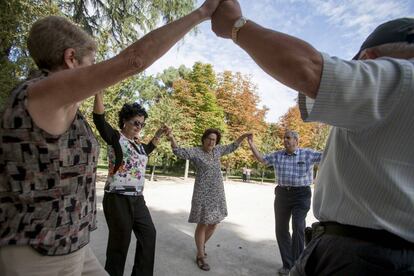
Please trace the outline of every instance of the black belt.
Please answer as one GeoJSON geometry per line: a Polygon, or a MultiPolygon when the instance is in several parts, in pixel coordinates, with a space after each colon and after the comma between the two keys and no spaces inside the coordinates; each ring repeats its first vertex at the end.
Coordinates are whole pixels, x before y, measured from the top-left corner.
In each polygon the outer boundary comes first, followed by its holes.
{"type": "Polygon", "coordinates": [[[340,224],[335,222],[321,222],[312,224],[312,238],[318,237],[323,234],[332,235],[342,236],[356,239],[381,245],[385,247],[392,248],[400,249],[405,248],[414,249],[414,243],[406,240],[396,235],[384,230],[380,230],[360,227],[349,225],[340,224]]]}
{"type": "Polygon", "coordinates": [[[311,187],[309,186],[284,186],[278,185],[277,187],[281,188],[285,190],[297,190],[311,187]]]}

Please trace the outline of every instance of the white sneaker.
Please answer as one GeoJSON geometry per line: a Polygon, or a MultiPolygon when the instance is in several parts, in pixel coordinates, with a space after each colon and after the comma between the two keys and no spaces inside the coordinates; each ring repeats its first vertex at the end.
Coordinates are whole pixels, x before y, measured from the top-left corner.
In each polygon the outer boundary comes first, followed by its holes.
{"type": "Polygon", "coordinates": [[[279,275],[289,275],[290,270],[287,268],[283,267],[278,270],[279,275]]]}

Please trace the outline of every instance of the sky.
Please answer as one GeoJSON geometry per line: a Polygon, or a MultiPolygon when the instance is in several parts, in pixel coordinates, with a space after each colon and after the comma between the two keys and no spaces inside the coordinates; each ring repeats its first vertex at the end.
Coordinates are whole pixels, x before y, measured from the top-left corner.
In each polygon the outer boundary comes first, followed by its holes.
{"type": "MultiPolygon", "coordinates": [[[[243,15],[249,19],[265,27],[297,37],[306,41],[319,51],[345,59],[351,59],[357,52],[364,39],[381,23],[400,17],[414,17],[414,0],[239,0],[243,15]]],[[[250,76],[252,81],[257,87],[257,93],[261,100],[259,107],[266,106],[269,110],[266,116],[266,122],[277,122],[281,116],[285,114],[290,107],[294,106],[297,93],[273,79],[261,70],[245,52],[230,40],[216,37],[211,30],[210,21],[206,21],[199,25],[197,33],[193,32],[189,34],[154,64],[146,70],[146,75],[156,75],[171,66],[178,67],[183,64],[191,68],[196,61],[212,64],[216,74],[228,70],[250,76]]],[[[203,1],[198,1],[199,7],[203,1]]]]}

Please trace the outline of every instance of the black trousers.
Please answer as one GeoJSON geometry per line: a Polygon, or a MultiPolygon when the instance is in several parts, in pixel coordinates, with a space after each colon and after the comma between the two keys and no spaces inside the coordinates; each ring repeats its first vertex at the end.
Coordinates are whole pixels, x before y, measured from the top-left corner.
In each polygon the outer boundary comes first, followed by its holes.
{"type": "Polygon", "coordinates": [[[275,211],[275,228],[276,236],[282,260],[283,267],[290,269],[294,264],[297,259],[298,259],[304,248],[304,235],[306,224],[306,216],[310,208],[311,198],[311,190],[309,186],[303,187],[288,187],[288,188],[277,186],[275,190],[274,213],[275,211]],[[289,231],[289,222],[292,217],[292,236],[289,231]]]}
{"type": "Polygon", "coordinates": [[[331,275],[340,276],[346,276],[350,275],[355,276],[414,276],[414,249],[399,247],[390,248],[373,242],[369,242],[358,239],[347,237],[324,234],[323,235],[313,239],[307,246],[303,253],[297,261],[294,267],[290,272],[290,276],[312,276],[310,275],[325,276],[331,275]]]}
{"type": "Polygon", "coordinates": [[[131,238],[131,232],[133,231],[137,239],[136,249],[133,270],[131,275],[136,276],[153,275],[156,237],[156,231],[149,211],[147,207],[143,196],[129,196],[112,193],[105,193],[103,203],[104,214],[109,228],[108,245],[107,245],[105,269],[111,276],[123,276],[125,263],[131,238]]]}

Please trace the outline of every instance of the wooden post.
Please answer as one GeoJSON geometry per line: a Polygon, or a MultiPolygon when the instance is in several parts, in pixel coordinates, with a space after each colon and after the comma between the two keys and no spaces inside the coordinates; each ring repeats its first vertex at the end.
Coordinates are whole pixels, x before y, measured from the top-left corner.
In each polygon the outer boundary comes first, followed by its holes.
{"type": "Polygon", "coordinates": [[[188,178],[189,166],[189,160],[186,160],[185,167],[184,179],[187,179],[188,178]]]}

